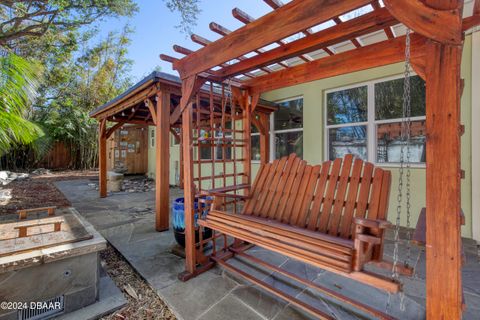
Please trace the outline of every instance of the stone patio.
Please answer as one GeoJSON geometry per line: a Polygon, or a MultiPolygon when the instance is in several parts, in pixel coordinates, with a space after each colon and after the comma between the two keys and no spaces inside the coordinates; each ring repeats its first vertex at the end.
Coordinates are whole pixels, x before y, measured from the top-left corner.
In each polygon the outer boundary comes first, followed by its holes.
{"type": "MultiPolygon", "coordinates": [[[[154,192],[126,192],[114,193],[103,199],[98,198],[98,191],[88,185],[93,181],[85,180],[56,182],[57,186],[66,196],[77,210],[108,240],[151,285],[179,319],[276,319],[310,319],[309,315],[253,285],[217,267],[187,282],[180,282],[176,275],[184,269],[184,260],[170,252],[175,243],[172,231],[159,233],[154,230],[154,192]]],[[[386,310],[388,295],[381,291],[323,270],[312,267],[261,248],[253,247],[249,253],[287,270],[383,311],[386,310]]],[[[340,319],[363,319],[368,317],[350,306],[333,301],[325,296],[278,274],[266,270],[235,257],[228,262],[262,279],[275,287],[340,319]]],[[[425,257],[422,251],[414,245],[411,252],[411,261],[417,264],[415,277],[402,278],[406,294],[404,311],[400,310],[400,299],[398,295],[392,296],[388,313],[400,319],[425,319],[425,257]]],[[[463,269],[464,290],[467,307],[463,319],[478,319],[480,312],[480,267],[477,244],[472,240],[464,239],[464,248],[467,261],[463,269]]],[[[393,250],[393,242],[390,234],[385,246],[385,255],[390,257],[393,250]]],[[[174,188],[170,190],[172,199],[182,195],[181,190],[174,188]]],[[[407,252],[404,241],[400,247],[400,256],[404,257],[407,252]]]]}

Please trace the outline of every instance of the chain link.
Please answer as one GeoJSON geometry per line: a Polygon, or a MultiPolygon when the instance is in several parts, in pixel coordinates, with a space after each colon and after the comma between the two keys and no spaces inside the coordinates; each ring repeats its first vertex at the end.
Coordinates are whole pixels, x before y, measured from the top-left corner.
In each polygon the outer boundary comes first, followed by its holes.
{"type": "MultiPolygon", "coordinates": [[[[407,219],[406,223],[407,231],[407,254],[405,260],[406,267],[410,259],[411,248],[410,243],[411,232],[410,231],[411,203],[411,194],[410,190],[411,186],[411,152],[410,148],[411,128],[411,95],[410,76],[411,72],[410,67],[410,29],[407,28],[406,33],[405,57],[404,83],[402,112],[401,135],[400,166],[397,193],[396,222],[394,232],[394,248],[393,253],[392,280],[399,281],[399,275],[397,268],[399,257],[399,246],[400,236],[399,238],[404,188],[404,175],[405,177],[406,191],[405,195],[407,219]]],[[[400,310],[405,311],[405,295],[403,291],[400,294],[400,310]]],[[[391,302],[391,295],[389,292],[386,308],[387,312],[391,302]]]]}

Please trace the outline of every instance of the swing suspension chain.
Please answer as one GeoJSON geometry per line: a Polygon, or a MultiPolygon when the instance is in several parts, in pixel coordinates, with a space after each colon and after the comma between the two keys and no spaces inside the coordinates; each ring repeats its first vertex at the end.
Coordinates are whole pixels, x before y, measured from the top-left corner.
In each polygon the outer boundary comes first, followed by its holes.
{"type": "MultiPolygon", "coordinates": [[[[399,238],[401,218],[404,187],[404,176],[405,178],[406,189],[405,196],[406,204],[407,252],[405,259],[405,264],[407,267],[410,260],[411,247],[410,242],[411,235],[410,228],[411,206],[411,172],[410,168],[411,156],[410,144],[411,132],[411,110],[410,61],[410,29],[407,27],[406,34],[405,58],[404,83],[402,113],[401,133],[400,166],[397,193],[396,222],[394,232],[394,243],[392,273],[392,280],[399,281],[399,274],[397,268],[399,257],[399,246],[400,236],[399,238]]],[[[404,301],[405,295],[403,291],[400,294],[400,310],[405,311],[405,306],[404,301]]],[[[391,296],[389,293],[386,308],[388,310],[391,300],[391,296]]]]}

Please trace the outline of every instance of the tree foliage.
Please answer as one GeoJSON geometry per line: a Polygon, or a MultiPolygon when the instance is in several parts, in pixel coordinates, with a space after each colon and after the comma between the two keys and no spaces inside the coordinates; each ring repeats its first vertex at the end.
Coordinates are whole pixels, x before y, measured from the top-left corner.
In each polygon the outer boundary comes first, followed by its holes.
{"type": "Polygon", "coordinates": [[[130,0],[3,0],[0,5],[0,45],[4,46],[8,45],[13,47],[18,41],[30,37],[39,37],[51,30],[55,30],[58,32],[63,32],[77,29],[82,26],[88,25],[105,17],[129,16],[136,12],[137,8],[136,4],[130,0]]]}
{"type": "Polygon", "coordinates": [[[1,72],[0,85],[0,155],[5,154],[14,144],[30,144],[43,134],[42,130],[35,124],[27,120],[27,113],[34,97],[39,84],[38,79],[41,73],[41,69],[39,65],[31,61],[22,58],[12,53],[5,52],[0,58],[0,68],[1,72]]]}
{"type": "Polygon", "coordinates": [[[170,11],[179,13],[181,19],[180,23],[176,26],[181,32],[187,35],[192,34],[192,28],[197,25],[197,20],[198,16],[201,11],[199,5],[200,0],[163,0],[170,11]]]}

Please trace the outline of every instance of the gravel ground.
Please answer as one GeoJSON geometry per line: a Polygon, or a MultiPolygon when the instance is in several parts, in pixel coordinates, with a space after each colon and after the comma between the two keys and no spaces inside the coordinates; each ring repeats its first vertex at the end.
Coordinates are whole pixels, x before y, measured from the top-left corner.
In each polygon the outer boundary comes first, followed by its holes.
{"type": "MultiPolygon", "coordinates": [[[[101,319],[117,320],[120,319],[138,320],[175,319],[175,317],[168,308],[149,285],[110,244],[107,249],[101,252],[102,264],[117,286],[121,289],[128,301],[125,307],[101,319]]],[[[52,171],[52,172],[40,175],[32,175],[28,178],[23,180],[16,180],[5,186],[0,186],[0,190],[8,188],[12,198],[6,201],[0,203],[0,215],[14,213],[19,209],[48,206],[67,207],[72,205],[61,192],[55,187],[54,182],[57,181],[79,179],[98,179],[98,172],[92,171],[52,171]]]]}

